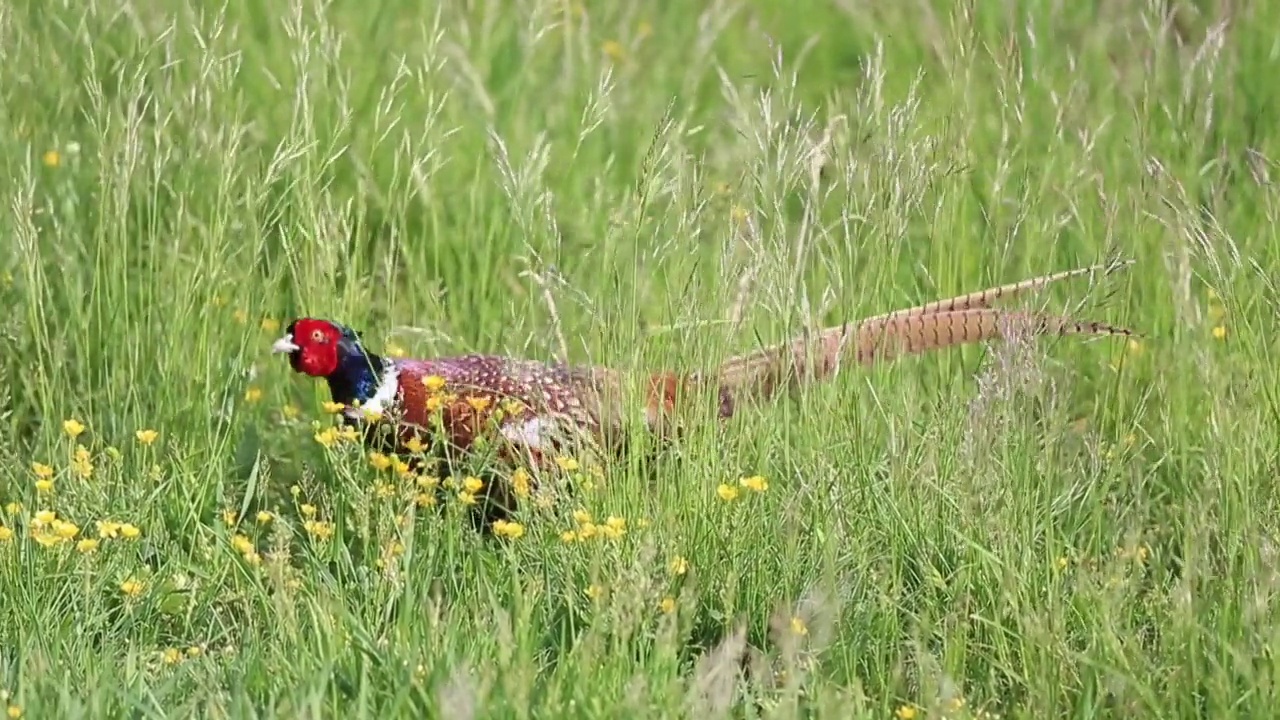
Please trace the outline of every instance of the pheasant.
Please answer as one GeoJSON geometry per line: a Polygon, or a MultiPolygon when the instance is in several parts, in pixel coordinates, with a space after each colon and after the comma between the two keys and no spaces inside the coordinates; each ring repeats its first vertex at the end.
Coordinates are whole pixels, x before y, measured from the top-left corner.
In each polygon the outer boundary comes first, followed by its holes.
{"type": "MultiPolygon", "coordinates": [[[[1031,334],[1133,336],[1131,329],[1040,313],[992,308],[996,301],[1026,294],[1054,282],[1111,268],[1092,266],[1050,274],[835,326],[776,346],[728,359],[713,373],[628,373],[607,367],[553,363],[482,354],[426,359],[384,358],[365,348],[358,332],[333,321],[308,317],[294,319],[271,351],[286,354],[294,371],[326,380],[333,402],[344,404],[344,423],[366,426],[366,442],[399,453],[428,437],[439,438],[438,449],[462,455],[493,441],[499,460],[545,471],[558,455],[586,450],[621,450],[626,429],[633,419],[654,435],[668,437],[680,410],[688,406],[682,398],[714,392],[720,420],[731,418],[742,404],[770,399],[784,390],[831,378],[848,357],[865,366],[903,355],[1002,338],[1018,325],[1031,334]]],[[[484,497],[498,508],[484,523],[504,517],[515,503],[508,489],[484,497]]]]}

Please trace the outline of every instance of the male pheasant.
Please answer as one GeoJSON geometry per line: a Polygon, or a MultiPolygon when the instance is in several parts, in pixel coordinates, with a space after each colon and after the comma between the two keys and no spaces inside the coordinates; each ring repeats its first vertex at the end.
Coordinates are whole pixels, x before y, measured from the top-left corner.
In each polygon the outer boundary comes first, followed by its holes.
{"type": "MultiPolygon", "coordinates": [[[[327,380],[333,402],[343,403],[346,423],[391,429],[380,441],[367,432],[366,439],[392,451],[401,451],[415,439],[440,438],[439,449],[449,453],[465,453],[482,444],[495,449],[501,460],[542,470],[559,454],[619,448],[630,417],[658,436],[668,435],[682,398],[697,397],[698,391],[717,393],[719,418],[728,419],[742,403],[771,398],[784,388],[831,378],[848,352],[858,364],[868,365],[898,356],[999,338],[1018,326],[1034,334],[1133,336],[1132,330],[1035,312],[992,309],[994,301],[1023,294],[1056,281],[1102,270],[1104,266],[1091,266],[1047,275],[839,325],[780,345],[729,359],[713,374],[629,373],[600,366],[579,366],[481,354],[429,359],[387,359],[364,348],[357,332],[329,320],[302,317],[292,321],[271,350],[287,354],[294,371],[327,380]]],[[[505,507],[513,502],[508,491],[487,498],[505,507]]]]}

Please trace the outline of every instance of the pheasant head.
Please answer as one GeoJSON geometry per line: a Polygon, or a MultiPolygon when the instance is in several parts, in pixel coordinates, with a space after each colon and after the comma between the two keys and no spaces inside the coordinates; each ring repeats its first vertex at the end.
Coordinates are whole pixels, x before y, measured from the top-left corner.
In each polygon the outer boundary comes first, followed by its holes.
{"type": "Polygon", "coordinates": [[[284,335],[273,343],[272,352],[287,353],[292,367],[297,372],[327,380],[333,401],[349,405],[354,401],[367,402],[377,394],[384,381],[383,375],[391,364],[379,356],[366,350],[357,331],[334,322],[315,318],[297,318],[289,324],[284,335]]]}

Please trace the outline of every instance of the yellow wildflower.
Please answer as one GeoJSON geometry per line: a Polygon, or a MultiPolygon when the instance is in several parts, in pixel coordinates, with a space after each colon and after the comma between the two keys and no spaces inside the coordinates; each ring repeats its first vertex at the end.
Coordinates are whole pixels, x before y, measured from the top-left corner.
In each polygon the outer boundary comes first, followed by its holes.
{"type": "Polygon", "coordinates": [[[273,518],[273,514],[268,511],[264,510],[258,512],[256,516],[257,522],[261,524],[266,524],[270,522],[273,518]]]}
{"type": "Polygon", "coordinates": [[[57,518],[56,512],[48,510],[40,510],[35,513],[33,520],[33,524],[38,527],[50,524],[57,518]]]}
{"type": "Polygon", "coordinates": [[[6,542],[11,541],[14,535],[13,530],[5,526],[0,526],[0,542],[6,542]]]}
{"type": "Polygon", "coordinates": [[[491,398],[484,396],[470,396],[466,398],[467,404],[478,413],[482,412],[488,408],[491,403],[491,398]]]}
{"type": "Polygon", "coordinates": [[[224,524],[231,526],[236,524],[238,520],[238,514],[236,510],[228,508],[221,511],[221,517],[224,524]]]}
{"type": "Polygon", "coordinates": [[[599,585],[592,583],[585,590],[585,594],[592,599],[598,599],[603,593],[603,589],[599,585]]]}
{"type": "Polygon", "coordinates": [[[571,472],[576,471],[579,467],[577,460],[571,457],[557,457],[555,461],[561,469],[567,472],[571,472]]]}
{"type": "Polygon", "coordinates": [[[525,531],[524,527],[519,523],[502,520],[498,520],[493,526],[494,533],[500,536],[516,539],[524,535],[525,531]]]}
{"type": "Polygon", "coordinates": [[[502,402],[500,407],[504,414],[509,416],[521,414],[524,408],[523,403],[515,399],[507,399],[502,402]]]}
{"type": "Polygon", "coordinates": [[[392,458],[392,471],[397,475],[401,477],[407,477],[410,473],[410,468],[408,463],[398,457],[394,456],[392,458]]]}
{"type": "Polygon", "coordinates": [[[55,472],[53,467],[37,462],[32,462],[32,469],[38,479],[49,479],[53,477],[55,472]]]}
{"type": "Polygon", "coordinates": [[[610,39],[602,42],[602,51],[605,56],[615,62],[622,60],[625,55],[625,48],[619,41],[610,39]]]}
{"type": "Polygon", "coordinates": [[[52,492],[54,485],[53,481],[48,479],[40,479],[35,482],[36,491],[42,494],[52,492]]]}
{"type": "Polygon", "coordinates": [[[578,540],[578,533],[572,530],[565,530],[560,535],[560,539],[566,544],[574,542],[578,540]]]}
{"type": "Polygon", "coordinates": [[[333,536],[334,529],[332,523],[311,520],[307,520],[303,525],[305,530],[311,535],[319,539],[325,540],[333,536]]]}
{"type": "Polygon", "coordinates": [[[141,594],[145,587],[142,582],[132,578],[129,578],[122,582],[119,587],[124,594],[131,597],[135,597],[141,594]]]}
{"type": "Polygon", "coordinates": [[[90,538],[83,538],[76,545],[77,552],[86,553],[90,553],[95,551],[98,549],[100,542],[98,539],[90,538]]]}
{"type": "Polygon", "coordinates": [[[675,575],[683,575],[687,572],[689,565],[687,559],[682,556],[678,555],[671,559],[669,566],[671,573],[675,575]]]}
{"type": "Polygon", "coordinates": [[[326,401],[321,404],[325,413],[336,414],[341,412],[345,409],[345,405],[343,403],[328,401],[326,401]]]}
{"type": "Polygon", "coordinates": [[[315,434],[314,438],[316,442],[327,448],[331,448],[337,441],[339,437],[339,432],[335,427],[330,427],[315,434]]]}
{"type": "Polygon", "coordinates": [[[441,376],[435,375],[430,375],[422,379],[423,386],[430,392],[436,392],[440,390],[445,386],[446,382],[441,376]]]}
{"type": "Polygon", "coordinates": [[[146,446],[151,445],[158,438],[159,432],[153,429],[141,429],[134,432],[138,442],[146,446]]]}
{"type": "Polygon", "coordinates": [[[463,488],[466,492],[473,493],[477,493],[483,489],[485,483],[480,479],[473,476],[467,476],[463,482],[463,488]]]}
{"type": "Polygon", "coordinates": [[[433,506],[437,504],[437,501],[434,495],[429,493],[420,493],[416,496],[415,501],[418,506],[423,508],[433,506]]]}
{"type": "Polygon", "coordinates": [[[179,649],[170,647],[164,650],[162,654],[163,662],[171,665],[179,663],[183,658],[182,652],[179,649]]]}
{"type": "Polygon", "coordinates": [[[244,400],[248,403],[256,403],[262,398],[263,392],[260,388],[254,387],[249,387],[244,394],[244,400]]]}
{"type": "Polygon", "coordinates": [[[385,470],[391,466],[391,459],[382,453],[378,452],[371,452],[368,456],[369,464],[376,470],[381,471],[385,470]]]}
{"type": "Polygon", "coordinates": [[[626,519],[616,516],[609,516],[606,520],[605,525],[617,532],[622,533],[626,531],[626,519]]]}
{"type": "Polygon", "coordinates": [[[529,496],[531,489],[530,483],[531,479],[530,475],[522,468],[518,468],[510,477],[512,484],[514,493],[519,497],[523,498],[529,496]]]}
{"type": "Polygon", "coordinates": [[[416,435],[405,442],[405,447],[408,452],[412,454],[419,454],[425,451],[426,446],[416,435]]]}
{"type": "Polygon", "coordinates": [[[73,523],[60,520],[56,520],[51,524],[51,528],[55,535],[64,540],[69,540],[75,538],[81,530],[73,523]]]}
{"type": "Polygon", "coordinates": [[[232,547],[239,553],[243,555],[253,551],[254,547],[253,542],[245,535],[237,533],[233,537],[231,541],[232,547]]]}
{"type": "Polygon", "coordinates": [[[589,540],[597,535],[599,526],[590,522],[582,524],[578,531],[578,536],[580,540],[585,541],[589,540]]]}
{"type": "Polygon", "coordinates": [[[464,491],[458,493],[458,498],[460,502],[466,505],[475,505],[477,502],[475,495],[472,493],[464,491]]]}
{"type": "Polygon", "coordinates": [[[580,525],[588,524],[592,522],[592,516],[587,511],[580,509],[573,511],[573,519],[580,525]]]}
{"type": "Polygon", "coordinates": [[[63,425],[64,432],[70,437],[74,439],[84,432],[85,426],[75,418],[64,420],[63,425]]]}
{"type": "Polygon", "coordinates": [[[917,716],[917,712],[914,706],[907,704],[903,704],[895,712],[895,716],[900,720],[913,720],[917,716]]]}
{"type": "Polygon", "coordinates": [[[301,514],[305,517],[312,517],[317,513],[317,509],[314,505],[305,503],[300,506],[300,510],[301,514]]]}
{"type": "Polygon", "coordinates": [[[16,515],[22,512],[23,507],[21,503],[17,502],[9,502],[4,506],[5,512],[9,515],[16,515]]]}
{"type": "Polygon", "coordinates": [[[660,611],[666,614],[670,614],[676,609],[676,602],[674,598],[668,596],[663,598],[659,604],[660,611]]]}
{"type": "Polygon", "coordinates": [[[439,478],[432,476],[419,476],[416,481],[416,485],[422,489],[432,489],[440,484],[439,478]]]}
{"type": "Polygon", "coordinates": [[[722,482],[717,489],[717,493],[721,499],[727,502],[732,501],[738,497],[739,493],[738,489],[731,485],[722,482]]]}
{"type": "Polygon", "coordinates": [[[292,420],[298,417],[301,413],[301,409],[296,405],[292,403],[286,403],[281,409],[282,416],[287,420],[292,420]]]}
{"type": "Polygon", "coordinates": [[[335,438],[347,442],[356,442],[359,438],[359,434],[355,427],[350,425],[344,425],[335,433],[335,438]]]}
{"type": "Polygon", "coordinates": [[[790,621],[790,627],[792,632],[797,635],[807,635],[809,631],[806,624],[803,619],[797,616],[793,616],[790,621]]]}
{"type": "Polygon", "coordinates": [[[758,475],[746,477],[740,479],[740,485],[758,493],[766,492],[769,486],[767,479],[758,475]]]}
{"type": "Polygon", "coordinates": [[[1212,334],[1214,338],[1218,340],[1222,340],[1226,338],[1227,332],[1226,326],[1221,325],[1217,325],[1212,330],[1212,334]]]}
{"type": "Polygon", "coordinates": [[[14,705],[8,705],[6,711],[7,717],[11,720],[19,720],[23,715],[23,710],[20,706],[14,705]]]}
{"type": "Polygon", "coordinates": [[[86,480],[90,478],[95,470],[91,460],[91,454],[89,450],[82,445],[77,445],[72,462],[71,466],[73,473],[86,480]]]}

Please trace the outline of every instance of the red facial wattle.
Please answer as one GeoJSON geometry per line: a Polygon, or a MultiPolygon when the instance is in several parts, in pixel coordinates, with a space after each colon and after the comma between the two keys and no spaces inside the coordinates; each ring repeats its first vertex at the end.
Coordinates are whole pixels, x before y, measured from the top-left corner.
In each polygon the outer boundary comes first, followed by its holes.
{"type": "Polygon", "coordinates": [[[322,320],[310,319],[299,319],[290,325],[284,336],[273,345],[274,352],[288,352],[291,364],[296,371],[317,377],[325,377],[336,371],[340,365],[339,346],[341,339],[341,331],[331,323],[322,320]]]}

